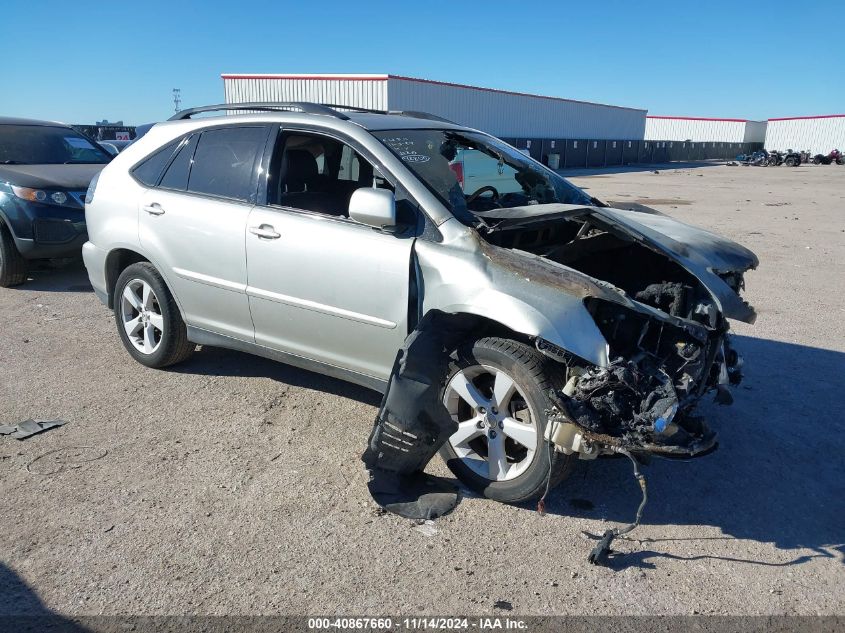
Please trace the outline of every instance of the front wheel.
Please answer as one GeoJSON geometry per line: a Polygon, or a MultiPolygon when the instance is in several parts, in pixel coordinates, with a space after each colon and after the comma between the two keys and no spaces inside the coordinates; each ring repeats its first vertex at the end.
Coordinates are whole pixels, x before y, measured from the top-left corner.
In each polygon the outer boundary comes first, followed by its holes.
{"type": "Polygon", "coordinates": [[[8,228],[0,221],[0,287],[10,287],[24,283],[27,277],[27,271],[26,262],[17,249],[16,245],[8,228]]]}
{"type": "Polygon", "coordinates": [[[506,503],[517,503],[538,497],[549,487],[557,485],[568,475],[577,459],[551,450],[544,436],[548,412],[553,406],[547,395],[551,387],[559,387],[563,377],[554,363],[532,348],[517,341],[490,337],[463,345],[454,355],[442,391],[442,401],[459,428],[440,450],[441,456],[455,475],[465,484],[488,498],[506,503]]]}
{"type": "Polygon", "coordinates": [[[120,275],[115,286],[114,315],[119,335],[126,349],[135,360],[148,367],[161,368],[183,361],[193,353],[195,346],[188,341],[186,327],[175,302],[162,277],[151,263],[141,262],[127,267],[120,275]]]}

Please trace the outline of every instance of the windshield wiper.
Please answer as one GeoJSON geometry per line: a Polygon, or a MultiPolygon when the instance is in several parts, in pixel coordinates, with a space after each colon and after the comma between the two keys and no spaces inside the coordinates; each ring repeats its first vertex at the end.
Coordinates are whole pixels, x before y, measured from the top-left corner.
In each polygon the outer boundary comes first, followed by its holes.
{"type": "Polygon", "coordinates": [[[14,160],[2,160],[4,161],[0,161],[0,164],[9,165],[14,165],[25,164],[21,162],[14,160]]]}

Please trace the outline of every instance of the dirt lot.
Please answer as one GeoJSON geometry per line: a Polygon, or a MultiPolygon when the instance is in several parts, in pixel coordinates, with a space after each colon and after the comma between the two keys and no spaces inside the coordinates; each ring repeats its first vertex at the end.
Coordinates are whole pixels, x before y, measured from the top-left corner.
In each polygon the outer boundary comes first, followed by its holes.
{"type": "Polygon", "coordinates": [[[573,179],[598,198],[642,202],[736,239],[759,254],[761,269],[747,276],[747,297],[760,313],[756,326],[737,325],[737,347],[746,357],[747,377],[731,407],[704,406],[722,437],[716,454],[690,463],[655,462],[646,469],[651,496],[642,527],[615,548],[628,554],[614,559],[610,568],[588,566],[586,556],[593,543],[584,536],[630,520],[640,499],[625,459],[585,463],[550,497],[547,516],[469,496],[427,536],[408,521],[375,512],[360,457],[380,398],[375,393],[273,362],[208,347],[173,371],[153,371],[132,362],[118,341],[111,314],[94,297],[81,266],[39,272],[21,289],[0,289],[0,423],[57,416],[70,423],[22,442],[0,436],[0,535],[0,613],[38,610],[40,604],[66,614],[476,614],[493,613],[496,600],[511,602],[514,614],[841,614],[845,612],[845,464],[843,460],[845,367],[845,168],[808,166],[795,169],[709,166],[625,172],[572,172],[573,179]]]}

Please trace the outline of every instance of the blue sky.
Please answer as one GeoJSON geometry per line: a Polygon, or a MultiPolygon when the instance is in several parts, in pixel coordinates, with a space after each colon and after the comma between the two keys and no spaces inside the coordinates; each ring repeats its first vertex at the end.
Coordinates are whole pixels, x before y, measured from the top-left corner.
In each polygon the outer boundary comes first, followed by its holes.
{"type": "Polygon", "coordinates": [[[3,9],[4,33],[0,41],[0,114],[87,123],[104,118],[135,124],[166,118],[172,111],[171,88],[181,88],[184,107],[223,101],[222,73],[388,73],[645,108],[653,114],[720,117],[761,118],[845,112],[845,2],[839,0],[744,2],[564,2],[437,0],[418,2],[286,1],[122,2],[7,0],[3,9]]]}

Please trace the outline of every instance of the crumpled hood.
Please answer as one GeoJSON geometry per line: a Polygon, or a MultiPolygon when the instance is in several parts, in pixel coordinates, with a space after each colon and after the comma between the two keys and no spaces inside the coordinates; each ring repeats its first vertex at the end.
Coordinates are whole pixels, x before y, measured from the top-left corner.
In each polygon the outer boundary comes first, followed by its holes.
{"type": "Polygon", "coordinates": [[[38,189],[55,189],[67,191],[85,191],[95,175],[104,168],[105,164],[41,164],[37,165],[0,165],[0,182],[7,182],[13,185],[38,189]]]}
{"type": "Polygon", "coordinates": [[[698,227],[686,224],[667,215],[603,207],[593,207],[590,214],[612,223],[637,239],[653,246],[660,246],[677,257],[696,261],[718,272],[741,272],[754,268],[759,264],[759,260],[753,252],[737,243],[698,227]]]}
{"type": "Polygon", "coordinates": [[[753,323],[756,317],[754,310],[740,298],[738,294],[719,277],[717,273],[740,272],[755,268],[760,262],[754,253],[733,241],[697,227],[692,226],[650,209],[641,211],[581,205],[548,204],[499,209],[478,213],[483,219],[496,221],[496,228],[542,222],[557,218],[575,220],[589,220],[593,225],[623,238],[631,239],[661,253],[676,262],[699,280],[708,290],[726,317],[753,323]]]}

